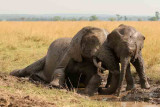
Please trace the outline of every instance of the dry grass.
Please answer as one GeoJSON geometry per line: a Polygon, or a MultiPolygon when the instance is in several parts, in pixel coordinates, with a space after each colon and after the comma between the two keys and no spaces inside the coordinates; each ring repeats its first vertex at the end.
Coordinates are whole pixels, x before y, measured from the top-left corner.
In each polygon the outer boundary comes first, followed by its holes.
{"type": "Polygon", "coordinates": [[[94,26],[108,29],[110,32],[120,24],[125,24],[130,25],[134,27],[145,35],[146,38],[144,47],[143,52],[143,54],[148,74],[155,75],[154,77],[160,75],[159,67],[160,65],[160,22],[105,22],[101,21],[93,22],[71,22],[67,21],[65,22],[0,22],[0,55],[1,53],[0,60],[0,66],[1,64],[0,71],[2,71],[9,72],[14,69],[24,67],[35,60],[40,58],[40,57],[44,56],[47,51],[49,44],[54,40],[61,37],[73,37],[82,27],[87,26],[94,26]]]}
{"type": "MultiPolygon", "coordinates": [[[[17,78],[9,76],[8,74],[0,73],[0,107],[3,105],[5,106],[3,107],[34,107],[77,107],[100,107],[110,107],[111,104],[104,101],[94,101],[89,99],[89,97],[82,96],[74,92],[66,91],[67,90],[49,89],[49,88],[45,86],[40,84],[36,84],[36,85],[29,82],[27,78],[17,78]]],[[[117,104],[112,104],[112,106],[115,106],[117,104]]]]}
{"type": "Polygon", "coordinates": [[[13,69],[22,68],[26,66],[36,60],[42,57],[46,54],[49,44],[54,40],[61,37],[73,37],[82,27],[87,26],[94,26],[102,28],[105,28],[111,31],[115,28],[120,24],[125,24],[130,25],[134,27],[145,35],[146,38],[144,47],[143,52],[143,54],[146,66],[146,69],[148,77],[152,78],[155,80],[160,80],[160,26],[160,22],[103,22],[105,21],[85,22],[77,22],[66,21],[62,22],[0,22],[0,72],[11,72],[13,69]]]}

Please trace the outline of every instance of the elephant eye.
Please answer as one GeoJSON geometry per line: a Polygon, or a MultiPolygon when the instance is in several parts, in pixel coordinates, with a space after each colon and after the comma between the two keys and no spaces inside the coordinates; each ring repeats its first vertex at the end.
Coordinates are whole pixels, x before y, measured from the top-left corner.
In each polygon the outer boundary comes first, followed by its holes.
{"type": "Polygon", "coordinates": [[[140,52],[142,50],[140,47],[140,52]]]}

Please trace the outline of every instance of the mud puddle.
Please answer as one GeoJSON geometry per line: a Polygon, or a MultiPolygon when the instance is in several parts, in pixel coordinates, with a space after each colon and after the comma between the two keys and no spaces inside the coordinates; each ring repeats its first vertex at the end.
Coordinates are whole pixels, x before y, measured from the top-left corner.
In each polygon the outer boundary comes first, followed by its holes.
{"type": "MultiPolygon", "coordinates": [[[[138,107],[142,107],[140,106],[141,104],[141,103],[149,105],[148,104],[148,103],[153,104],[159,105],[155,107],[160,107],[160,85],[156,84],[156,85],[153,86],[153,84],[150,89],[146,90],[148,89],[142,89],[138,86],[135,87],[137,88],[131,91],[126,91],[128,92],[124,91],[122,92],[120,97],[118,97],[115,95],[98,95],[98,94],[91,97],[89,97],[93,100],[103,101],[114,102],[120,102],[118,103],[123,102],[120,104],[124,104],[127,105],[129,102],[129,104],[135,102],[137,102],[135,103],[140,105],[138,107]]],[[[134,107],[136,107],[136,106],[137,105],[133,106],[134,107]]]]}
{"type": "Polygon", "coordinates": [[[118,102],[117,105],[121,107],[160,107],[159,105],[151,104],[143,102],[118,102]]]}
{"type": "MultiPolygon", "coordinates": [[[[113,94],[114,95],[98,95],[98,94],[91,97],[90,98],[94,100],[103,101],[114,102],[118,102],[118,104],[119,104],[123,107],[127,107],[129,105],[130,105],[129,107],[149,107],[147,106],[152,107],[152,106],[155,107],[160,107],[160,81],[153,81],[150,79],[148,79],[149,82],[151,87],[149,88],[151,89],[141,89],[138,76],[134,76],[135,85],[135,89],[130,91],[125,91],[126,85],[126,84],[123,85],[122,92],[120,97],[117,97],[117,96],[113,94]],[[134,106],[131,106],[132,105],[134,106]]],[[[103,83],[102,82],[102,87],[104,87],[107,81],[105,79],[103,83]]]]}
{"type": "Polygon", "coordinates": [[[148,102],[140,101],[140,102],[135,100],[131,100],[127,99],[128,100],[123,100],[123,96],[122,98],[119,98],[113,95],[96,95],[89,98],[93,100],[104,101],[111,102],[112,104],[112,102],[116,105],[114,106],[128,107],[160,107],[160,105],[155,103],[155,101],[153,104],[148,102]]]}

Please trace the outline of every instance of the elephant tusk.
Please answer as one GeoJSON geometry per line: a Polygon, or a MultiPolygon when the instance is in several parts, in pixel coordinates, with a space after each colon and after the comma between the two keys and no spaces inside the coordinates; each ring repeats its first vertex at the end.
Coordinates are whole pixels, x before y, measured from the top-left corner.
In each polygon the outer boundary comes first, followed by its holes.
{"type": "Polygon", "coordinates": [[[98,65],[100,64],[98,64],[96,58],[93,58],[93,62],[95,66],[103,71],[107,70],[102,67],[98,65]]]}

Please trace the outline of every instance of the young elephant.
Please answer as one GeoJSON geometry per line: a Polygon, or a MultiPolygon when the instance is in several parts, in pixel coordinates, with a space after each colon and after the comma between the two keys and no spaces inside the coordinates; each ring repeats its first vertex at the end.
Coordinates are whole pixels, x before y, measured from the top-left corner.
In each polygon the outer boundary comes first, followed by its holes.
{"type": "MultiPolygon", "coordinates": [[[[112,71],[114,71],[114,73],[110,74],[110,77],[112,74],[111,81],[111,86],[104,90],[100,90],[100,93],[104,93],[108,94],[109,93],[117,88],[117,95],[119,96],[122,86],[124,80],[124,76],[126,76],[127,84],[127,88],[129,89],[134,88],[134,83],[131,75],[130,68],[130,61],[136,69],[140,78],[141,87],[146,89],[150,88],[150,86],[145,75],[144,64],[141,52],[145,38],[143,35],[134,28],[130,26],[122,25],[120,25],[120,26],[111,32],[108,36],[106,40],[100,50],[98,54],[96,55],[99,60],[107,67],[108,67],[108,52],[109,53],[111,53],[107,51],[112,51],[113,54],[111,54],[111,56],[114,55],[115,56],[110,58],[116,58],[115,60],[116,60],[121,63],[121,69],[120,76],[117,77],[121,77],[118,79],[116,79],[117,74],[119,75],[118,73],[119,71],[119,63],[115,68],[114,66],[112,71]],[[112,84],[116,82],[114,81],[117,81],[118,84],[112,84]]],[[[112,67],[113,66],[109,66],[110,67],[112,67]]],[[[112,68],[108,68],[110,69],[112,69],[112,68]]],[[[114,63],[109,63],[112,64],[114,63]]]]}
{"type": "MultiPolygon", "coordinates": [[[[30,76],[30,78],[36,81],[42,81],[48,83],[52,82],[51,81],[50,79],[53,74],[54,73],[50,71],[54,71],[66,52],[70,45],[72,38],[63,38],[55,40],[52,44],[51,44],[49,48],[46,56],[37,61],[23,69],[17,70],[15,70],[9,74],[19,77],[25,77],[30,76]]],[[[101,83],[101,78],[97,73],[97,67],[95,67],[92,61],[86,58],[83,58],[83,62],[78,63],[72,59],[70,59],[70,60],[64,72],[65,72],[66,76],[65,76],[68,81],[68,77],[70,82],[67,81],[68,87],[70,88],[73,87],[77,88],[78,86],[78,84],[83,83],[84,85],[85,91],[84,89],[84,94],[89,95],[93,95],[98,89],[101,83]],[[76,78],[73,78],[74,77],[76,78]]]]}
{"type": "Polygon", "coordinates": [[[70,59],[72,59],[77,62],[82,62],[83,60],[83,58],[91,59],[92,60],[96,53],[102,45],[104,42],[107,36],[107,32],[103,29],[98,28],[94,27],[85,27],[79,31],[73,38],[68,49],[67,50],[65,54],[58,65],[57,66],[55,70],[50,72],[54,72],[53,74],[53,78],[51,76],[50,80],[53,79],[52,82],[50,84],[57,87],[63,87],[65,78],[65,74],[64,71],[69,62],[70,59]]]}

